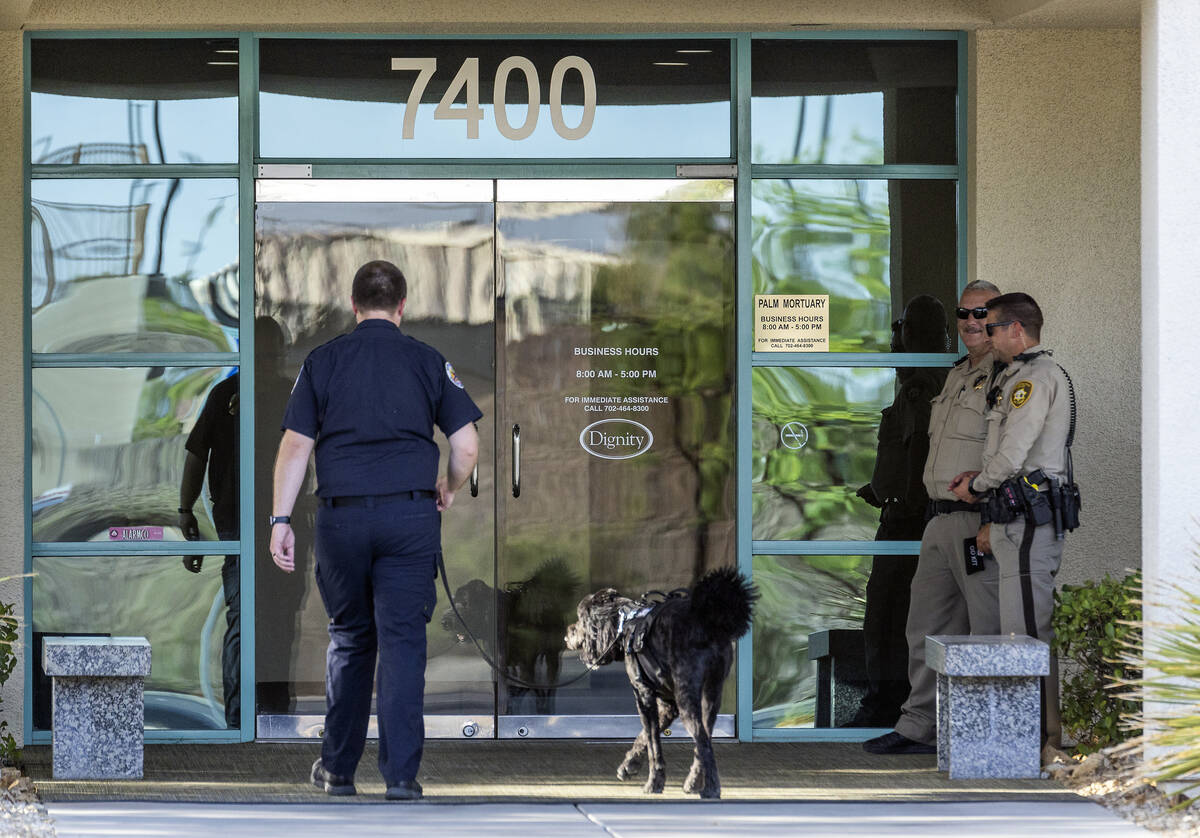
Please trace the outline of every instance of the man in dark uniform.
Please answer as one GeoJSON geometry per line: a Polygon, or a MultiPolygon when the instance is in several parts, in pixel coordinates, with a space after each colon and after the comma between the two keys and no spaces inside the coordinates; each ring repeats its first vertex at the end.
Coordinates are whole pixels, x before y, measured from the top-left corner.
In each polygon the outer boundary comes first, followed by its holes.
{"type": "Polygon", "coordinates": [[[478,442],[473,423],[482,416],[451,366],[435,349],[403,334],[399,328],[406,298],[406,281],[399,269],[387,261],[364,264],[354,276],[351,300],[358,324],[354,330],[313,350],[303,364],[288,402],[274,476],[271,551],[275,564],[288,573],[295,569],[295,540],[289,518],[315,446],[319,505],[316,528],[316,581],[330,620],[326,676],[327,712],[321,756],[312,767],[311,781],[330,794],[355,794],[353,776],[365,744],[378,651],[379,660],[377,699],[380,768],[390,800],[418,800],[423,792],[416,778],[423,747],[423,698],[427,624],[437,601],[434,583],[440,546],[440,512],[448,508],[476,462],[478,442]],[[433,437],[435,425],[449,438],[448,473],[438,478],[439,451],[433,437]]]}
{"type": "MultiPolygon", "coordinates": [[[[871,482],[859,490],[859,495],[882,511],[876,541],[917,541],[923,534],[928,498],[922,480],[929,444],[930,401],[941,391],[947,370],[939,368],[899,368],[896,374],[900,384],[893,404],[883,410],[878,433],[877,455],[871,482]]],[[[910,585],[918,563],[915,556],[875,555],[867,585],[863,635],[868,686],[854,717],[843,726],[858,727],[882,727],[892,725],[909,694],[908,649],[905,630],[910,598],[910,585]]],[[[947,318],[942,304],[929,294],[913,297],[897,325],[892,347],[895,352],[940,353],[948,350],[947,318]]]]}
{"type": "MultiPolygon", "coordinates": [[[[200,538],[199,524],[194,512],[194,505],[200,495],[207,469],[213,521],[220,541],[237,541],[239,537],[239,437],[239,374],[235,372],[213,387],[185,444],[186,456],[180,488],[179,524],[185,538],[192,542],[200,538]]],[[[221,570],[227,622],[222,649],[223,694],[226,725],[231,728],[240,727],[240,588],[239,555],[226,555],[221,570]]],[[[203,556],[185,556],[182,563],[188,571],[199,574],[202,570],[203,556]]]]}

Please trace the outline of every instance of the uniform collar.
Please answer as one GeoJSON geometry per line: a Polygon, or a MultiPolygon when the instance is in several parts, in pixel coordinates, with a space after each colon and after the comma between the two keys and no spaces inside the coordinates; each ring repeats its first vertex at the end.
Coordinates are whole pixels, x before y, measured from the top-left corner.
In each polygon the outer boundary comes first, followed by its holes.
{"type": "Polygon", "coordinates": [[[1040,343],[1027,349],[1014,357],[1014,362],[1022,361],[1029,361],[1034,359],[1043,354],[1052,354],[1051,350],[1041,348],[1040,343]]]}
{"type": "Polygon", "coordinates": [[[356,325],[354,331],[369,329],[393,329],[398,331],[399,327],[390,321],[382,318],[367,318],[356,325]]]}

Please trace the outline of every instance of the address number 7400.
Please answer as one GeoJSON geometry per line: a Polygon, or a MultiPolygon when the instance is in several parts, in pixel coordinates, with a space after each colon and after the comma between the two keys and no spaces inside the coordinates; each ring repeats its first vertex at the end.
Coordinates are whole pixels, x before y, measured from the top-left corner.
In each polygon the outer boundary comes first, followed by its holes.
{"type": "MultiPolygon", "coordinates": [[[[497,67],[493,84],[493,110],[497,128],[503,137],[513,140],[523,140],[532,135],[538,123],[541,99],[540,81],[534,62],[522,56],[512,56],[503,60],[497,67]],[[524,75],[528,91],[527,108],[524,121],[515,127],[509,122],[505,99],[509,75],[515,71],[524,75]]],[[[596,109],[596,81],[591,65],[580,56],[566,56],[555,63],[550,80],[549,99],[550,116],[555,132],[566,140],[577,140],[586,136],[592,128],[596,109]],[[583,104],[582,117],[576,126],[570,128],[563,117],[562,91],[565,75],[571,71],[579,73],[583,89],[583,104]]],[[[435,109],[434,119],[460,119],[466,121],[468,139],[479,139],[479,125],[485,114],[479,103],[479,58],[469,57],[464,60],[435,109]],[[465,104],[454,104],[460,93],[465,93],[465,104]]],[[[437,68],[437,58],[409,58],[393,57],[391,63],[392,71],[414,71],[418,74],[408,96],[403,119],[402,138],[414,139],[417,110],[425,91],[437,68]]]]}

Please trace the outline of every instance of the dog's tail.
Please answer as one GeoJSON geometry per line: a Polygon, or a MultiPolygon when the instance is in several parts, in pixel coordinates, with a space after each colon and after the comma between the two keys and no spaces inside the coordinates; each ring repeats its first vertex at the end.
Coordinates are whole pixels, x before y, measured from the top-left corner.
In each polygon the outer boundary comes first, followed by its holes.
{"type": "Polygon", "coordinates": [[[730,642],[744,635],[750,627],[755,603],[759,596],[757,588],[741,573],[734,567],[728,566],[712,570],[699,579],[692,588],[690,597],[691,609],[708,629],[713,638],[720,642],[730,642]]]}

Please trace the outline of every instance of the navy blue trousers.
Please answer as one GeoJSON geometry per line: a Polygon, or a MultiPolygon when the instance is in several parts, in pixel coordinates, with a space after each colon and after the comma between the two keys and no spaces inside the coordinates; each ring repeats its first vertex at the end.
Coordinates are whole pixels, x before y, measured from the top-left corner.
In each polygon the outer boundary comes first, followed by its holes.
{"type": "Polygon", "coordinates": [[[362,506],[319,507],[316,525],[316,581],[330,621],[326,674],[327,711],[321,758],[327,772],[352,778],[365,745],[378,657],[376,704],[379,738],[379,769],[388,786],[415,779],[423,751],[423,700],[426,657],[426,628],[436,604],[436,558],[440,550],[440,517],[433,499],[388,498],[362,506]]]}

